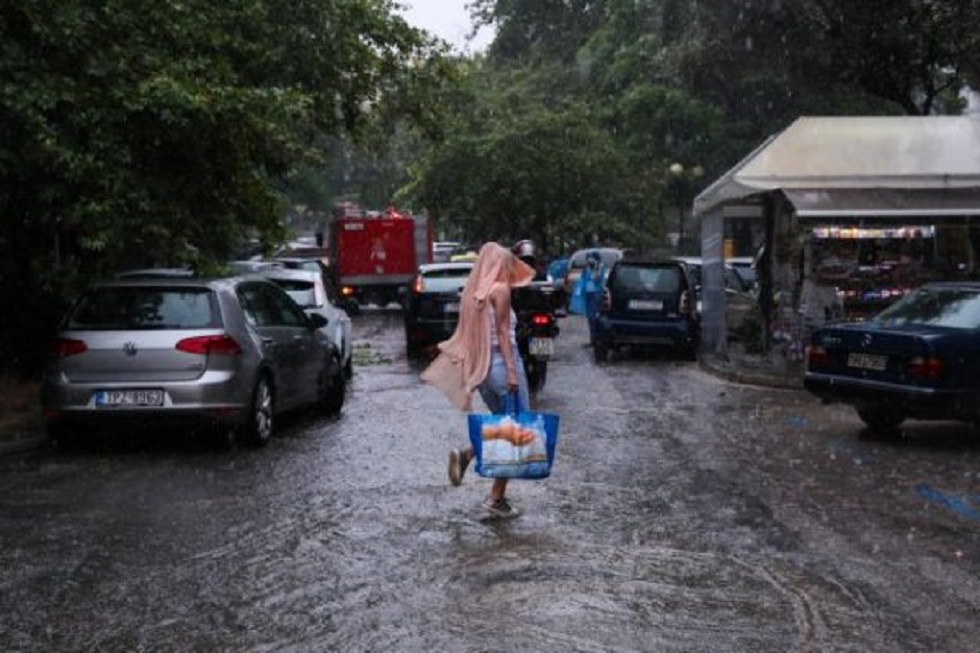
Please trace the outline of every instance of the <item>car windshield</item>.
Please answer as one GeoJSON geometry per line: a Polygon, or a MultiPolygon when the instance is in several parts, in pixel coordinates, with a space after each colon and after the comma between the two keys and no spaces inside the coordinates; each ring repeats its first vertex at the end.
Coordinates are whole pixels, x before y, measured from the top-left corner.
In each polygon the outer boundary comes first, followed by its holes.
{"type": "Polygon", "coordinates": [[[469,275],[471,268],[467,267],[465,268],[438,268],[427,270],[422,273],[424,289],[431,292],[441,292],[457,290],[464,285],[469,275]]]}
{"type": "Polygon", "coordinates": [[[613,291],[620,290],[628,290],[654,292],[676,292],[681,289],[681,272],[676,266],[645,266],[623,265],[618,268],[611,284],[613,291]]]}
{"type": "Polygon", "coordinates": [[[892,326],[907,324],[919,324],[969,329],[980,328],[980,291],[972,288],[920,288],[883,311],[875,318],[875,322],[892,326]]]}
{"type": "Polygon", "coordinates": [[[273,281],[279,286],[284,289],[289,296],[300,306],[304,308],[317,307],[315,284],[311,281],[273,278],[273,281]]]}
{"type": "Polygon", "coordinates": [[[81,298],[69,315],[66,321],[66,328],[92,330],[134,330],[207,328],[221,326],[212,301],[211,291],[203,288],[113,287],[102,287],[94,289],[81,298]]]}

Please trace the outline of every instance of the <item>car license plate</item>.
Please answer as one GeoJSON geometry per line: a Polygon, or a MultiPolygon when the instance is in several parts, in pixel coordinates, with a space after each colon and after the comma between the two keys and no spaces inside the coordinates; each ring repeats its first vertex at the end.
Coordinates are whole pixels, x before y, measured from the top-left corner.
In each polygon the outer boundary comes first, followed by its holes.
{"type": "Polygon", "coordinates": [[[102,407],[155,406],[162,406],[164,402],[164,391],[159,389],[151,389],[149,390],[120,390],[98,391],[96,395],[96,407],[102,407]]]}
{"type": "Polygon", "coordinates": [[[847,364],[850,367],[862,369],[867,369],[877,371],[884,371],[887,366],[887,356],[879,355],[875,355],[853,352],[848,355],[847,364]]]}
{"type": "Polygon", "coordinates": [[[528,350],[530,355],[540,358],[547,358],[553,355],[553,338],[544,338],[532,337],[529,341],[529,346],[528,350]]]}
{"type": "Polygon", "coordinates": [[[632,310],[663,310],[663,301],[659,300],[646,300],[634,299],[628,301],[628,308],[632,310]]]}
{"type": "Polygon", "coordinates": [[[459,313],[459,303],[447,303],[444,307],[444,313],[459,313]]]}

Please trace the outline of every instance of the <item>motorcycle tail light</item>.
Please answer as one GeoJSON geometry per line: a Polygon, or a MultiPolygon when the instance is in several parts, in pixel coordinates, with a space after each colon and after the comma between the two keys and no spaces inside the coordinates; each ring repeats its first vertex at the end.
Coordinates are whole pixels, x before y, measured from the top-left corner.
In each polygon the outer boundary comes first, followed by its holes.
{"type": "Polygon", "coordinates": [[[553,320],[552,316],[546,313],[537,313],[532,316],[531,321],[532,325],[539,327],[545,327],[550,325],[553,320]]]}
{"type": "Polygon", "coordinates": [[[941,359],[934,357],[920,357],[915,357],[910,360],[907,368],[907,372],[909,376],[922,379],[936,379],[941,377],[943,373],[943,363],[941,359]]]}

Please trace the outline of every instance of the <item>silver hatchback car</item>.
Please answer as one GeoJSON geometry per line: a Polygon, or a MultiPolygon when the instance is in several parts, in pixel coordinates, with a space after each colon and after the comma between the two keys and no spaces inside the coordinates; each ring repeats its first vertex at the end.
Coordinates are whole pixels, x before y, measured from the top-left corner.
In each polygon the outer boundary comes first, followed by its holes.
{"type": "Polygon", "coordinates": [[[283,412],[314,405],[331,415],[340,412],[347,386],[338,349],[324,333],[325,318],[307,315],[283,290],[270,281],[254,278],[231,277],[222,279],[172,278],[115,281],[94,285],[78,299],[62,321],[43,376],[41,394],[43,417],[49,434],[56,440],[71,438],[90,429],[139,425],[208,427],[223,433],[232,433],[255,445],[265,445],[274,434],[275,418],[283,412]]]}

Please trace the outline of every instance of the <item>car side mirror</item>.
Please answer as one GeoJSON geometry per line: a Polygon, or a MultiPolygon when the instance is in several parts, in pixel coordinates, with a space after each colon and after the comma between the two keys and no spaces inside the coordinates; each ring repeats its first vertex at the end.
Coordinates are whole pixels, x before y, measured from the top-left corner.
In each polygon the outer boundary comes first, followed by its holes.
{"type": "Polygon", "coordinates": [[[310,327],[312,329],[320,329],[328,325],[329,321],[326,317],[318,313],[310,313],[308,315],[310,327]]]}

